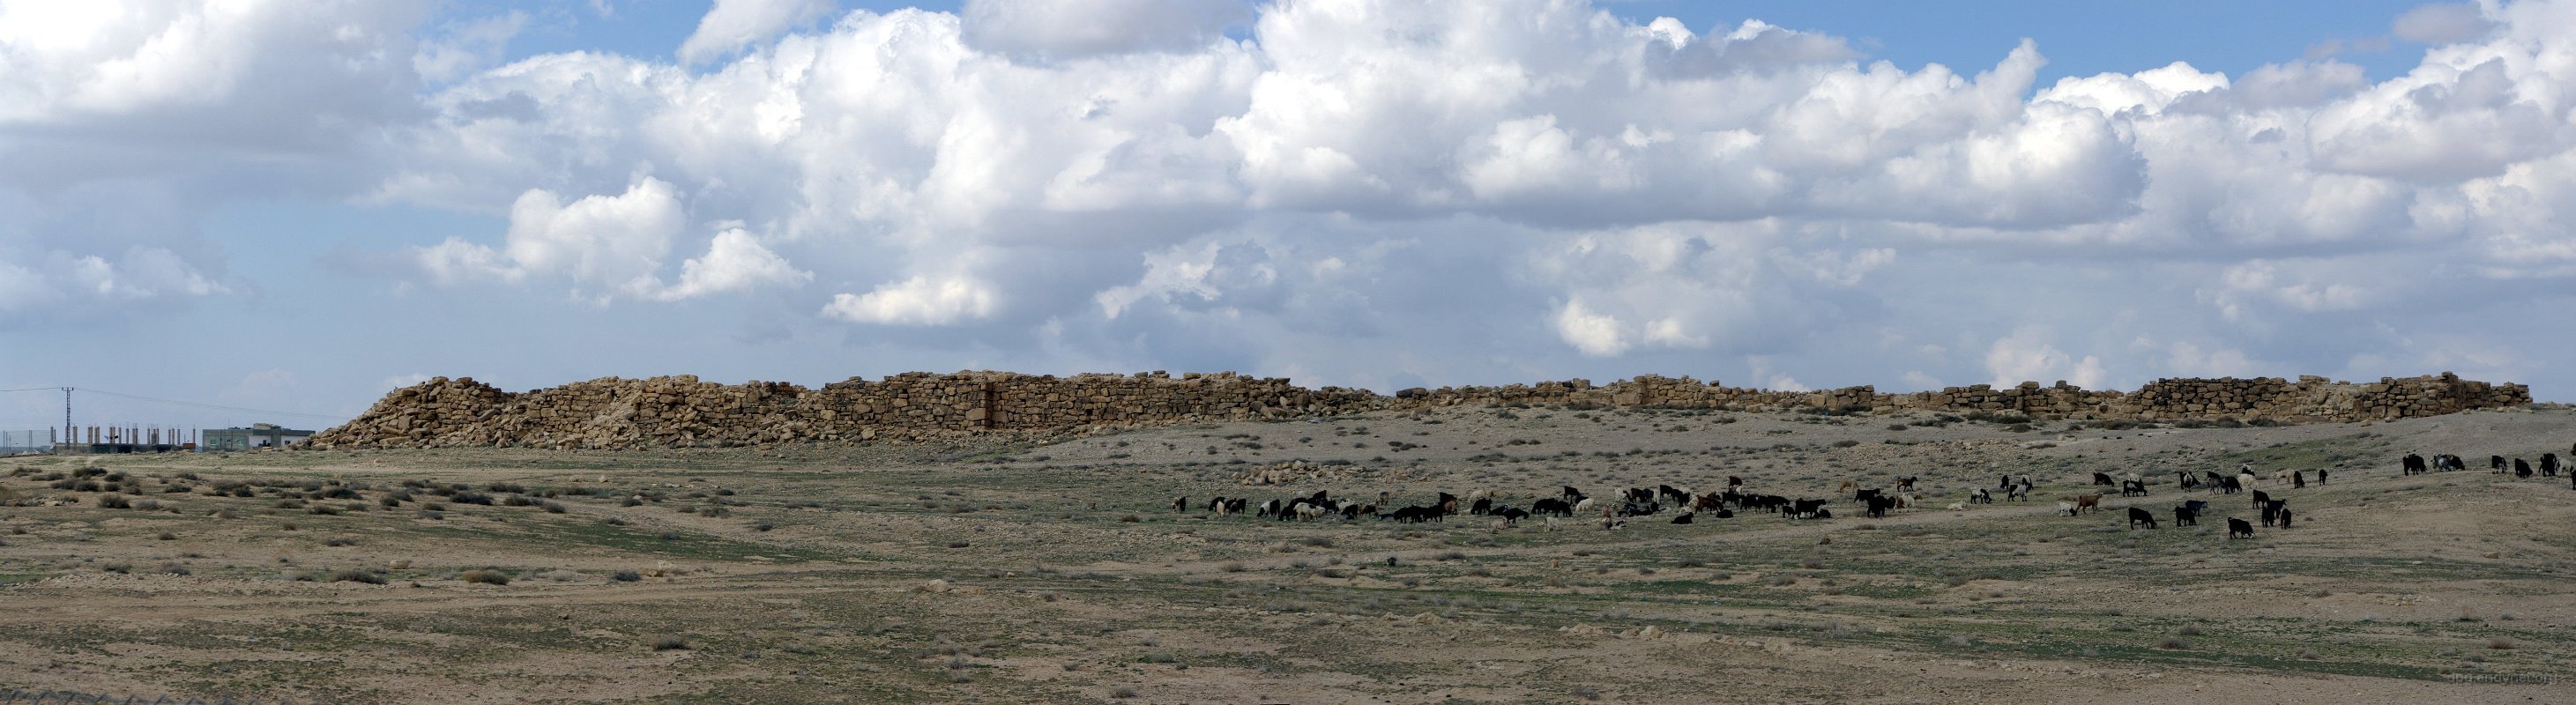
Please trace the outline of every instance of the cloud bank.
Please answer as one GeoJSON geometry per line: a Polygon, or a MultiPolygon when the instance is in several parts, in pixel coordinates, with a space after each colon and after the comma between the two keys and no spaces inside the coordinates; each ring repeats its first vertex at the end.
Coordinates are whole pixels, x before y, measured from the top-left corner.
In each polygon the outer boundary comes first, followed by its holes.
{"type": "MultiPolygon", "coordinates": [[[[111,249],[30,233],[83,207],[79,192],[123,179],[163,178],[179,203],[217,203],[228,192],[187,174],[258,163],[277,181],[354,203],[491,214],[507,227],[389,251],[427,292],[497,286],[545,293],[586,308],[718,303],[845,329],[852,338],[1057,367],[1247,369],[1353,384],[1502,381],[1593,370],[1721,371],[1758,384],[2049,382],[2126,386],[2171,375],[2330,373],[2362,378],[2448,369],[2493,378],[2576,385],[2576,373],[2546,366],[2571,333],[2509,330],[2569,303],[2576,245],[2559,210],[2576,201],[2576,1],[2429,5],[2394,20],[2392,33],[2427,46],[2413,71],[2374,81],[2352,64],[2299,58],[2230,77],[2182,63],[2039,83],[2043,46],[1996,46],[1991,65],[1903,67],[1869,60],[1844,39],[1761,23],[1709,28],[1627,21],[1581,0],[1399,1],[1062,0],[829,16],[830,2],[724,0],[671,57],[565,52],[493,66],[481,58],[518,29],[507,16],[412,40],[420,11],[395,4],[174,3],[111,16],[53,2],[0,4],[0,162],[98,155],[104,144],[172,131],[189,146],[46,181],[0,167],[0,245],[114,273],[155,267],[154,241],[111,249]],[[100,141],[77,149],[34,137],[58,132],[100,141]]],[[[0,265],[1,300],[220,297],[221,273],[180,265],[182,286],[118,287],[47,269],[0,265]]]]}

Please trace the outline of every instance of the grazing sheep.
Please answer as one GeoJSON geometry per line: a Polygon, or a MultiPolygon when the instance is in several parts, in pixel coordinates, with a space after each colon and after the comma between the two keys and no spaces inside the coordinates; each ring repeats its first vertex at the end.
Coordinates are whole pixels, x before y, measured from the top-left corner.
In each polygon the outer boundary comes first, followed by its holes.
{"type": "Polygon", "coordinates": [[[2179,471],[2178,474],[2177,484],[2178,488],[2186,490],[2199,488],[2200,484],[2199,477],[2188,471],[2179,471]]]}
{"type": "Polygon", "coordinates": [[[2257,484],[2258,478],[2250,472],[2242,472],[2235,478],[2237,487],[2241,489],[2251,489],[2257,484]]]}
{"type": "Polygon", "coordinates": [[[1379,517],[1404,522],[1421,523],[1427,521],[1440,520],[1443,515],[1436,507],[1408,506],[1379,517]]]}
{"type": "Polygon", "coordinates": [[[1963,502],[1958,503],[1954,503],[1947,505],[1947,509],[1954,511],[1963,511],[1967,505],[1963,502]]]}
{"type": "Polygon", "coordinates": [[[2183,506],[2175,506],[2173,510],[2174,519],[2178,527],[2185,526],[2196,526],[2197,511],[2191,508],[2183,506]]]}
{"type": "Polygon", "coordinates": [[[2284,506],[2278,513],[2278,519],[2279,527],[2286,530],[2291,527],[2292,519],[2292,511],[2284,506]]]}
{"type": "Polygon", "coordinates": [[[1685,488],[1679,488],[1669,485],[1659,485],[1655,497],[1658,501],[1668,499],[1679,505],[1687,505],[1692,494],[1685,488]]]}
{"type": "Polygon", "coordinates": [[[2508,466],[2506,459],[2500,455],[2491,455],[2490,460],[2491,468],[2495,474],[2506,474],[2508,466]]]}
{"type": "Polygon", "coordinates": [[[2144,523],[2148,529],[2159,528],[2155,516],[2147,510],[2135,507],[2131,507],[2127,509],[2129,528],[2135,529],[2139,524],[2144,523]]]}
{"type": "Polygon", "coordinates": [[[2226,494],[2233,494],[2238,493],[2244,490],[2244,484],[2239,477],[2225,477],[2216,485],[2216,489],[2221,493],[2226,494]]]}
{"type": "Polygon", "coordinates": [[[2208,510],[2210,503],[2203,500],[2188,500],[2182,506],[2189,509],[2195,513],[2200,513],[2208,510]]]}
{"type": "Polygon", "coordinates": [[[2326,484],[2329,471],[2321,467],[2317,472],[2317,478],[2316,482],[2319,484],[2326,484]]]}
{"type": "Polygon", "coordinates": [[[2526,460],[2519,458],[2515,458],[2512,462],[2514,474],[2517,478],[2530,478],[2533,474],[2533,470],[2530,464],[2526,460]]]}
{"type": "Polygon", "coordinates": [[[1483,498],[1479,498],[1474,500],[1469,511],[1471,515],[1483,516],[1489,514],[1493,508],[1493,502],[1489,499],[1483,498]]]}
{"type": "Polygon", "coordinates": [[[1909,491],[1913,489],[1919,476],[1900,476],[1897,478],[1896,489],[1903,491],[1909,491]]]}
{"type": "Polygon", "coordinates": [[[2424,456],[2410,453],[2401,459],[2401,476],[2429,473],[2424,456]]]}
{"type": "Polygon", "coordinates": [[[2031,485],[2021,484],[2014,484],[2007,489],[2007,501],[2028,501],[2031,489],[2031,485]]]}
{"type": "Polygon", "coordinates": [[[1742,477],[1729,475],[1728,478],[1728,488],[1731,489],[1742,486],[1744,483],[1742,477]]]}
{"type": "Polygon", "coordinates": [[[1574,507],[1565,500],[1556,498],[1547,498],[1535,501],[1530,511],[1535,514],[1545,515],[1550,514],[1562,515],[1569,517],[1574,514],[1574,507]]]}
{"type": "Polygon", "coordinates": [[[2559,456],[2553,452],[2544,454],[2539,465],[2540,472],[2543,477],[2557,477],[2561,466],[2559,456]]]}
{"type": "Polygon", "coordinates": [[[1172,504],[1173,511],[1178,512],[1187,512],[1189,504],[1188,497],[1184,496],[1175,499],[1172,504]]]}
{"type": "Polygon", "coordinates": [[[1673,519],[1670,523],[1675,524],[1693,524],[1694,514],[1689,512],[1684,512],[1673,519]]]}
{"type": "Polygon", "coordinates": [[[2255,537],[2252,524],[2242,519],[2231,517],[2227,519],[2228,525],[2228,536],[2230,540],[2241,538],[2251,539],[2255,537]]]}
{"type": "Polygon", "coordinates": [[[1994,501],[1990,491],[1984,488],[1977,488],[1972,490],[1967,501],[1970,503],[1975,503],[1990,504],[1994,501]]]}
{"type": "Polygon", "coordinates": [[[2071,517],[2079,515],[2076,505],[2070,502],[2060,501],[2057,506],[2059,512],[2071,517]]]}
{"type": "Polygon", "coordinates": [[[2265,491],[2259,490],[2255,490],[2251,493],[2252,497],[2251,508],[2260,510],[2272,498],[2265,491]]]}
{"type": "Polygon", "coordinates": [[[2273,500],[2261,506],[2260,510],[2261,514],[2260,518],[2263,525],[2269,527],[2276,525],[2278,515],[2285,508],[2286,500],[2273,500]]]}
{"type": "Polygon", "coordinates": [[[2274,480],[2276,485],[2292,482],[2295,471],[2290,469],[2285,469],[2276,472],[2274,480]]]}
{"type": "Polygon", "coordinates": [[[2097,493],[2076,496],[2076,505],[2079,510],[2099,510],[2101,499],[2105,496],[2101,493],[2097,493]]]}
{"type": "Polygon", "coordinates": [[[1573,507],[1573,511],[1577,513],[1587,514],[1591,513],[1596,504],[1594,499],[1586,497],[1579,500],[1573,507]]]}
{"type": "Polygon", "coordinates": [[[1531,512],[1516,508],[1507,506],[1493,512],[1492,515],[1502,517],[1507,526],[1516,525],[1518,520],[1531,516],[1531,512]]]}
{"type": "Polygon", "coordinates": [[[2293,478],[2293,488],[2296,489],[2305,487],[2307,483],[2304,470],[2294,471],[2293,478]]]}
{"type": "Polygon", "coordinates": [[[2092,484],[2096,486],[2109,486],[2115,484],[2112,478],[2106,473],[2096,471],[2092,473],[2093,480],[2092,484]]]}
{"type": "Polygon", "coordinates": [[[2121,496],[2125,497],[2132,496],[2146,496],[2148,493],[2142,481],[2138,480],[2127,480],[2122,483],[2121,496]]]}

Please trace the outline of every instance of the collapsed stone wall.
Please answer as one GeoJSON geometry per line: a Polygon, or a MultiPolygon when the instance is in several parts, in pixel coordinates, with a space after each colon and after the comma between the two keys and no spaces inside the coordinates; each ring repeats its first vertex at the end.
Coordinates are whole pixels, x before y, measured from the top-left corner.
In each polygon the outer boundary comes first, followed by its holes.
{"type": "Polygon", "coordinates": [[[1324,416],[1372,411],[1496,405],[1863,411],[2015,412],[2048,419],[2356,421],[2407,418],[2531,404],[2527,386],[2463,380],[2450,373],[2360,384],[2315,378],[2158,379],[2135,392],[2091,391],[2068,385],[1973,386],[1883,395],[1868,385],[1821,391],[1763,390],[1649,375],[1599,386],[1582,379],[1488,387],[1414,388],[1387,397],[1363,389],[1297,387],[1284,378],[1256,378],[1229,373],[1045,376],[988,372],[908,373],[874,381],[855,378],[814,389],[772,381],[727,386],[683,376],[638,379],[604,378],[518,394],[467,378],[438,378],[390,393],[357,419],[313,437],[318,448],[526,447],[591,448],[717,447],[805,442],[919,441],[988,433],[1059,434],[1083,429],[1324,416]]]}

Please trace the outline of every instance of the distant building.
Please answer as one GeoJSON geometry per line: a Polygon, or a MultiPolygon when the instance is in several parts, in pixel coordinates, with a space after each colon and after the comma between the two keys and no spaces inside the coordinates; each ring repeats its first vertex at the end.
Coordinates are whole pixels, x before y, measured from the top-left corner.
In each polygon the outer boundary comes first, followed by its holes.
{"type": "Polygon", "coordinates": [[[200,451],[238,451],[280,447],[303,442],[315,435],[315,431],[290,429],[267,423],[256,423],[248,428],[206,429],[201,432],[200,451]]]}

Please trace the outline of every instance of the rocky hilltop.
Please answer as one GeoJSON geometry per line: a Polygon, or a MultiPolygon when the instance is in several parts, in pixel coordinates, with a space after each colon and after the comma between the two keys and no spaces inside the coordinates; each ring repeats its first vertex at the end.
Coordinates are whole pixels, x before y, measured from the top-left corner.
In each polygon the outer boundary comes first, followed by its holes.
{"type": "Polygon", "coordinates": [[[854,378],[815,389],[784,383],[716,384],[685,376],[638,379],[604,378],[515,394],[466,378],[437,378],[390,393],[359,418],[314,437],[316,448],[540,447],[553,448],[652,448],[738,446],[778,443],[916,441],[989,433],[1057,434],[1092,429],[1323,416],[1370,411],[1496,405],[1705,408],[1762,411],[1813,409],[1840,412],[2015,412],[2045,419],[2207,420],[2337,422],[2433,416],[2472,409],[2528,406],[2532,401],[2525,385],[2464,380],[2451,373],[2356,383],[2304,376],[2295,381],[2278,378],[2164,379],[2130,392],[2086,390],[2063,383],[1957,387],[1925,392],[1882,394],[1869,385],[1821,391],[1775,391],[1648,375],[1598,386],[1584,379],[1488,387],[1414,388],[1387,397],[1361,388],[1299,388],[1287,380],[1218,373],[1051,376],[981,371],[946,374],[908,373],[876,381],[854,378]]]}

